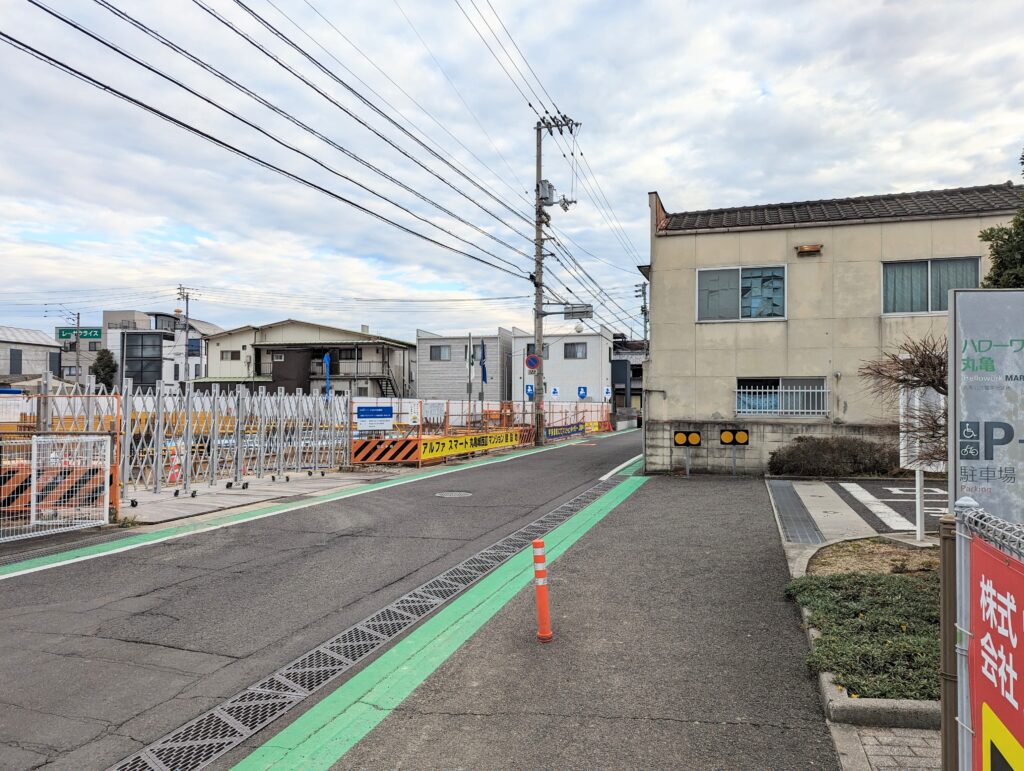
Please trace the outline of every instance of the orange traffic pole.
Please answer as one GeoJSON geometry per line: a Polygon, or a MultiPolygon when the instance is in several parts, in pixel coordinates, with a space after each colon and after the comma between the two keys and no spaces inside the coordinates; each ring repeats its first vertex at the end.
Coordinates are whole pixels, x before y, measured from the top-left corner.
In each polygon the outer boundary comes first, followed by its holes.
{"type": "Polygon", "coordinates": [[[545,547],[543,539],[537,539],[533,541],[536,604],[538,629],[537,636],[539,641],[543,643],[550,642],[553,638],[550,621],[548,585],[545,547]]]}

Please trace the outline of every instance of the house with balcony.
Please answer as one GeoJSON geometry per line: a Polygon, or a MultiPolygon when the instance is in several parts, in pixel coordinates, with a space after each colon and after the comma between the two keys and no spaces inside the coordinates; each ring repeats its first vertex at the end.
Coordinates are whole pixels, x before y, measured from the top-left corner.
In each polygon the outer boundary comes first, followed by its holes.
{"type": "Polygon", "coordinates": [[[264,387],[270,390],[284,389],[289,393],[327,393],[374,397],[415,397],[414,371],[415,345],[375,334],[365,325],[356,331],[292,319],[259,326],[248,325],[208,336],[205,340],[209,362],[207,375],[195,381],[197,389],[209,390],[216,383],[225,391],[242,385],[252,390],[264,387]]]}
{"type": "Polygon", "coordinates": [[[640,269],[651,284],[650,349],[644,372],[644,417],[646,468],[663,472],[689,464],[696,469],[724,470],[730,467],[733,449],[720,446],[719,430],[740,427],[749,431],[750,445],[736,450],[740,469],[763,470],[772,451],[802,435],[852,435],[875,437],[891,430],[898,419],[893,408],[874,399],[857,373],[862,365],[910,338],[946,335],[948,290],[976,286],[989,269],[988,251],[978,234],[985,228],[1008,223],[1022,203],[1021,187],[1008,183],[965,188],[669,213],[656,192],[650,194],[650,264],[640,269]],[[681,430],[703,432],[700,448],[676,447],[674,437],[681,430]]]}

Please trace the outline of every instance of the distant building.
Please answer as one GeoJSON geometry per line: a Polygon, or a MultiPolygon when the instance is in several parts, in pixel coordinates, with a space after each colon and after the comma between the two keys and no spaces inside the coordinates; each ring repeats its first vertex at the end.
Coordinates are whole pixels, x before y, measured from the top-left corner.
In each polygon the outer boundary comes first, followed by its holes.
{"type": "MultiPolygon", "coordinates": [[[[544,336],[544,377],[546,388],[545,399],[561,401],[611,402],[611,368],[613,333],[602,325],[597,332],[588,329],[583,332],[544,336]]],[[[526,385],[533,385],[534,379],[525,366],[526,355],[534,352],[534,333],[513,327],[512,365],[513,399],[518,401],[526,398],[526,385]]]]}
{"type": "Polygon", "coordinates": [[[1007,223],[1022,204],[1022,189],[1009,183],[955,189],[669,213],[656,192],[650,194],[651,264],[640,269],[651,282],[650,356],[644,376],[646,469],[658,472],[680,467],[687,457],[696,468],[730,469],[733,451],[718,442],[720,429],[747,428],[751,443],[738,451],[741,469],[763,470],[772,451],[800,436],[876,435],[895,422],[894,408],[875,399],[857,370],[909,338],[947,334],[949,289],[977,287],[990,266],[987,245],[978,238],[981,229],[1007,223]],[[684,454],[673,446],[677,432],[704,430],[704,445],[684,454]]]}
{"type": "Polygon", "coordinates": [[[642,409],[643,393],[643,370],[646,353],[646,340],[627,340],[624,334],[616,334],[613,341],[612,362],[613,403],[615,408],[642,409]]]}
{"type": "Polygon", "coordinates": [[[417,330],[417,365],[416,372],[417,396],[422,399],[473,400],[483,399],[487,401],[509,401],[512,397],[511,367],[513,332],[500,327],[495,335],[472,335],[473,355],[470,361],[469,335],[443,336],[423,330],[417,330]],[[482,384],[481,353],[486,353],[487,384],[482,384]]]}
{"type": "Polygon", "coordinates": [[[365,326],[356,331],[292,319],[259,326],[249,325],[211,335],[205,340],[209,359],[207,375],[196,380],[198,388],[208,389],[214,384],[230,390],[241,384],[251,389],[265,387],[269,390],[283,388],[288,392],[325,393],[329,385],[331,393],[376,397],[410,397],[415,395],[414,373],[415,345],[374,334],[365,326]],[[329,369],[325,370],[324,356],[328,356],[329,369]]]}
{"type": "Polygon", "coordinates": [[[23,387],[27,391],[38,391],[38,382],[46,372],[58,378],[61,374],[61,344],[50,338],[46,332],[38,330],[4,326],[0,326],[0,387],[23,387]]]}
{"type": "Polygon", "coordinates": [[[222,328],[209,322],[190,318],[186,330],[184,314],[153,311],[115,310],[103,312],[103,338],[99,347],[109,349],[118,365],[117,383],[129,377],[135,387],[151,388],[160,380],[167,386],[179,385],[187,380],[195,380],[204,376],[208,367],[208,354],[204,338],[224,332],[222,328]]]}

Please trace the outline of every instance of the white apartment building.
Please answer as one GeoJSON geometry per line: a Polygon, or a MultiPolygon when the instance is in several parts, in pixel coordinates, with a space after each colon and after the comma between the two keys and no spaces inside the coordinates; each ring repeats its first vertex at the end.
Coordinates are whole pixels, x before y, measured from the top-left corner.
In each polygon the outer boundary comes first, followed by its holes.
{"type": "Polygon", "coordinates": [[[417,396],[422,399],[509,401],[513,398],[511,377],[513,332],[500,327],[495,335],[467,335],[444,336],[423,330],[417,330],[416,369],[417,396]],[[486,354],[487,384],[482,383],[481,354],[486,354]],[[473,346],[470,357],[470,338],[473,346]]]}
{"type": "MultiPolygon", "coordinates": [[[[602,325],[597,332],[587,328],[580,332],[545,335],[544,365],[545,399],[558,401],[611,402],[612,375],[611,370],[613,332],[602,325]]],[[[514,327],[512,331],[511,375],[513,399],[517,401],[528,399],[527,386],[534,386],[534,376],[525,368],[525,358],[535,350],[533,333],[514,327]]]]}

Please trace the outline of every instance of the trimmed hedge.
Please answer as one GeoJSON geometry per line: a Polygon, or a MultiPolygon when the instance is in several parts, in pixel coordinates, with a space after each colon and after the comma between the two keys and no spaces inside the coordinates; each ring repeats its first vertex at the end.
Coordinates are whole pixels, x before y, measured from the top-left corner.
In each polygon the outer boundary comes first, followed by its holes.
{"type": "Polygon", "coordinates": [[[790,581],[786,594],[809,610],[811,624],[822,633],[807,660],[814,672],[832,672],[836,682],[856,697],[938,700],[940,691],[939,672],[940,647],[939,634],[939,575],[937,569],[914,575],[897,575],[873,573],[851,573],[822,576],[806,576],[790,581]]]}
{"type": "Polygon", "coordinates": [[[900,466],[897,446],[851,437],[834,437],[826,438],[805,436],[796,438],[791,444],[771,453],[768,465],[769,472],[773,475],[807,476],[814,477],[877,476],[891,473],[900,466]]]}

